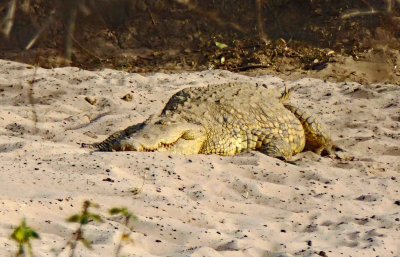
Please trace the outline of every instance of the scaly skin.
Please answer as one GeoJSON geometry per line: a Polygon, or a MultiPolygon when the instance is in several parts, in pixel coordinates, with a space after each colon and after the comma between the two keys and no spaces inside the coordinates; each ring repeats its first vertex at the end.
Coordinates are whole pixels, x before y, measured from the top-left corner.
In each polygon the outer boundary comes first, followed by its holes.
{"type": "Polygon", "coordinates": [[[324,150],[332,153],[333,143],[323,127],[314,117],[288,103],[289,99],[289,92],[285,91],[280,97],[275,90],[267,89],[263,86],[244,83],[229,83],[231,84],[211,85],[205,87],[189,88],[180,91],[172,96],[159,116],[115,133],[101,143],[89,144],[82,144],[83,147],[104,151],[164,151],[182,154],[207,154],[234,155],[245,151],[258,150],[270,156],[281,158],[288,160],[294,155],[306,149],[316,151],[319,155],[324,150]]]}

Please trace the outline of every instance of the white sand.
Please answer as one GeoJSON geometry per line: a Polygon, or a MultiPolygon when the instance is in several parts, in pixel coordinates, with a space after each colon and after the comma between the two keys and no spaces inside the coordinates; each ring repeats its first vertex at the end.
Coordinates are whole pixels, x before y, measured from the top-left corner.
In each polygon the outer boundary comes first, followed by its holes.
{"type": "MultiPolygon", "coordinates": [[[[92,152],[80,148],[79,143],[100,141],[113,132],[146,119],[152,114],[158,114],[169,97],[175,92],[186,87],[233,81],[259,82],[274,87],[282,88],[285,82],[276,77],[266,76],[254,78],[224,71],[207,71],[194,73],[141,75],[109,70],[93,72],[76,68],[38,69],[35,78],[33,69],[27,65],[0,60],[0,256],[10,256],[17,251],[9,236],[23,218],[41,234],[41,240],[35,240],[33,246],[36,256],[52,256],[51,248],[59,249],[64,245],[77,225],[64,222],[66,218],[80,211],[82,202],[86,199],[100,204],[102,217],[107,219],[106,210],[112,207],[126,206],[138,216],[131,235],[135,243],[124,246],[122,253],[126,256],[400,256],[400,206],[394,202],[400,200],[400,86],[391,85],[370,85],[325,83],[319,80],[307,79],[286,83],[289,87],[298,86],[293,97],[294,102],[313,113],[317,113],[330,129],[334,140],[355,158],[348,161],[319,157],[311,153],[303,153],[301,159],[294,165],[254,152],[232,157],[199,155],[181,156],[162,153],[110,152],[92,152]],[[135,195],[130,190],[141,186],[144,176],[145,182],[142,193],[135,195]],[[29,100],[30,81],[34,78],[32,106],[29,100]],[[119,99],[129,92],[134,96],[130,102],[119,99]],[[97,100],[95,105],[88,104],[85,97],[97,100]],[[33,121],[36,112],[37,124],[33,121]]],[[[77,256],[112,256],[120,234],[124,228],[120,219],[112,218],[101,224],[90,223],[84,231],[93,244],[93,251],[79,247],[77,256]]],[[[61,256],[68,256],[65,250],[61,256]]]]}

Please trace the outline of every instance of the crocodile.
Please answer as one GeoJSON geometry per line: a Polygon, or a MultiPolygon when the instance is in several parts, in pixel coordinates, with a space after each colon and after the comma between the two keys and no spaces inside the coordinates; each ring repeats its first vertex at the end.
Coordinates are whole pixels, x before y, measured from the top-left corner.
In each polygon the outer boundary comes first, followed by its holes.
{"type": "Polygon", "coordinates": [[[316,117],[290,103],[290,97],[292,90],[285,90],[282,94],[275,89],[269,89],[264,85],[248,83],[227,83],[197,87],[188,87],[178,92],[171,97],[165,106],[160,115],[151,117],[142,123],[136,124],[113,134],[101,143],[82,144],[82,147],[102,151],[111,151],[168,152],[180,154],[214,154],[229,156],[252,150],[260,151],[269,156],[289,160],[295,155],[305,150],[310,150],[320,155],[323,153],[334,154],[335,146],[324,125],[319,122],[316,117]]]}

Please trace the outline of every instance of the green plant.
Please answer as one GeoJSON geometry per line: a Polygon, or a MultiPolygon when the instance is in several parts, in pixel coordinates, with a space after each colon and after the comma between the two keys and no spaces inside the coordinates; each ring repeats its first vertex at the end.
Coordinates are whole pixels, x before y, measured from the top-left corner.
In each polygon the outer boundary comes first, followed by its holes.
{"type": "MultiPolygon", "coordinates": [[[[128,228],[129,222],[137,220],[137,216],[132,213],[126,208],[122,207],[124,208],[113,208],[108,211],[112,215],[118,215],[122,216],[124,220],[123,224],[128,228]]],[[[122,248],[123,241],[124,242],[132,242],[132,239],[130,238],[131,230],[127,231],[129,232],[123,232],[117,245],[115,252],[115,256],[118,257],[122,248]]]]}
{"type": "Polygon", "coordinates": [[[26,252],[28,252],[29,256],[33,257],[34,256],[31,243],[31,239],[38,239],[40,238],[38,233],[30,227],[26,225],[26,222],[24,218],[21,223],[13,232],[11,236],[11,237],[18,245],[18,251],[16,255],[16,257],[21,256],[27,256],[26,252]]]}
{"type": "MultiPolygon", "coordinates": [[[[70,216],[67,220],[67,222],[75,223],[79,224],[78,228],[74,231],[71,238],[60,251],[56,250],[56,256],[59,256],[66,248],[69,249],[69,257],[74,257],[79,241],[87,248],[91,250],[92,248],[92,243],[84,236],[84,227],[91,222],[103,222],[103,219],[97,214],[90,211],[89,208],[98,208],[100,207],[96,204],[86,200],[83,204],[81,213],[70,216]]],[[[25,219],[23,219],[18,227],[12,232],[11,239],[14,240],[18,245],[18,250],[15,257],[34,257],[31,242],[32,239],[40,239],[39,234],[33,229],[27,225],[25,219]]],[[[123,219],[122,224],[129,229],[126,231],[124,230],[122,234],[115,250],[115,256],[118,257],[122,249],[123,244],[132,242],[134,241],[130,238],[131,230],[129,227],[130,223],[137,220],[137,216],[124,207],[118,208],[111,208],[108,213],[113,216],[119,216],[123,219]]]]}
{"type": "Polygon", "coordinates": [[[90,207],[96,208],[100,207],[98,205],[89,201],[85,201],[83,204],[82,211],[80,214],[76,214],[67,219],[68,222],[78,223],[80,225],[79,226],[75,232],[73,233],[73,237],[69,240],[67,244],[70,248],[70,257],[74,256],[75,252],[78,242],[80,242],[86,247],[89,249],[93,249],[90,241],[84,237],[84,233],[83,229],[85,225],[92,221],[98,222],[102,222],[103,221],[99,215],[88,211],[90,207]]]}

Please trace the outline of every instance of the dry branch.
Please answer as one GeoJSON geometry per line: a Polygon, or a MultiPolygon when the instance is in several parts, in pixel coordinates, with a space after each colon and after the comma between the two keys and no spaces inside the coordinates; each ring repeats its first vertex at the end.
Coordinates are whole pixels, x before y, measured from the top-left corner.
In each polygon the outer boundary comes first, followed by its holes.
{"type": "Polygon", "coordinates": [[[16,0],[11,0],[8,5],[8,10],[6,15],[3,20],[3,21],[0,25],[0,31],[7,37],[8,37],[10,33],[14,23],[15,14],[16,10],[16,6],[17,2],[16,0]]]}

